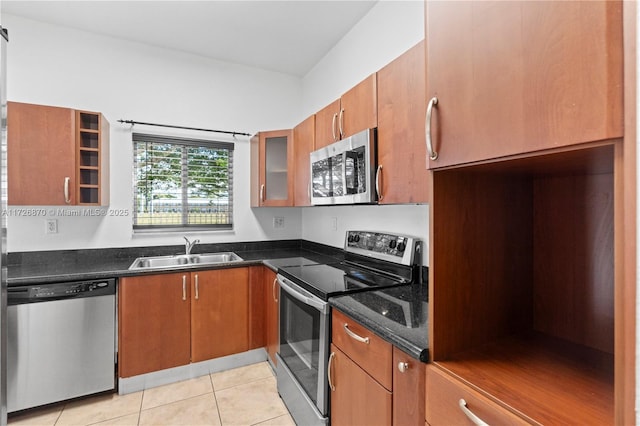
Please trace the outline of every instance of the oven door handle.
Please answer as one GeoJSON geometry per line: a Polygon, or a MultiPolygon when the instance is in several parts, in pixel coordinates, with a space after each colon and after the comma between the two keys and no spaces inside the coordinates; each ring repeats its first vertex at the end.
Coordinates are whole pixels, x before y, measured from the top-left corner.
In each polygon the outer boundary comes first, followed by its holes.
{"type": "Polygon", "coordinates": [[[285,290],[290,296],[303,303],[314,308],[323,313],[326,313],[328,304],[305,290],[299,287],[294,283],[278,274],[277,279],[280,286],[281,290],[285,290]]]}

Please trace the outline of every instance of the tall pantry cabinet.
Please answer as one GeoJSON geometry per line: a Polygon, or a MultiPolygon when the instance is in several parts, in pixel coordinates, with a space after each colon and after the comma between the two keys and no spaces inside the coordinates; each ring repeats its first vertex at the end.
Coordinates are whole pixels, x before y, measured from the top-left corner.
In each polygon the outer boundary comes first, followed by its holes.
{"type": "Polygon", "coordinates": [[[635,333],[635,247],[629,239],[635,232],[635,159],[635,117],[634,97],[626,97],[635,83],[635,44],[626,44],[635,36],[635,25],[620,1],[564,2],[425,2],[427,112],[425,125],[432,173],[430,228],[430,345],[432,361],[426,372],[426,421],[433,426],[466,420],[474,414],[491,423],[520,421],[545,424],[633,424],[635,333]]]}

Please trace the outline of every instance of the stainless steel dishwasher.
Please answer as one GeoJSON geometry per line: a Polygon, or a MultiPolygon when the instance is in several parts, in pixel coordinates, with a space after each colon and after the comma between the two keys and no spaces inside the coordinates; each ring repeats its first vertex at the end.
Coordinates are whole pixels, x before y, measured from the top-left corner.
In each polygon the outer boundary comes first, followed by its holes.
{"type": "Polygon", "coordinates": [[[116,337],[115,314],[115,279],[82,281],[14,287],[8,287],[7,403],[8,413],[94,393],[115,389],[115,341],[116,337]]]}

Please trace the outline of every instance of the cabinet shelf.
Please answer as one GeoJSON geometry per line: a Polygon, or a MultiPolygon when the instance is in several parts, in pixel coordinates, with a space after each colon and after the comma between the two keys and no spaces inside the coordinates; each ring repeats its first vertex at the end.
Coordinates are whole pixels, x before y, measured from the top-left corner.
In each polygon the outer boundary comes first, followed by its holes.
{"type": "Polygon", "coordinates": [[[503,339],[476,349],[456,354],[446,361],[437,361],[437,365],[502,406],[528,420],[542,424],[611,424],[614,418],[613,383],[613,355],[605,353],[539,334],[520,336],[503,339]]]}

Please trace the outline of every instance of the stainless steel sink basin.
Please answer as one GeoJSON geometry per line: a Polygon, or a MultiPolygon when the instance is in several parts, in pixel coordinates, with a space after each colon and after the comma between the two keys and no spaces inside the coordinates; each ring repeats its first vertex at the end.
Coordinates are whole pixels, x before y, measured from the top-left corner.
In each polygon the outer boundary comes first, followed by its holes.
{"type": "Polygon", "coordinates": [[[140,269],[181,268],[179,267],[193,266],[197,265],[202,266],[236,262],[244,261],[243,259],[233,252],[220,252],[218,253],[208,253],[200,254],[180,255],[164,256],[142,257],[136,259],[129,268],[129,270],[140,269]]]}

